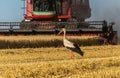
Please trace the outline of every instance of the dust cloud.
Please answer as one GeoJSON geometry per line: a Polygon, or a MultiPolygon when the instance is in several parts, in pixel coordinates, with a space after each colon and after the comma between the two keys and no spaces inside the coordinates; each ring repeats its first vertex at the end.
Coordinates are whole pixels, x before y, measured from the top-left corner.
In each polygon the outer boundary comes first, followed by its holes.
{"type": "MultiPolygon", "coordinates": [[[[113,26],[114,30],[116,30],[118,33],[118,39],[120,44],[120,5],[119,5],[114,2],[110,4],[105,4],[108,2],[104,3],[101,3],[101,4],[97,2],[98,1],[96,0],[97,1],[95,2],[90,2],[91,4],[90,3],[91,7],[91,14],[92,14],[90,18],[86,20],[99,21],[101,21],[105,20],[109,23],[108,24],[111,22],[115,22],[115,25],[113,26]]],[[[100,1],[102,2],[103,0],[100,1]]],[[[106,0],[108,1],[110,0],[106,0]]]]}

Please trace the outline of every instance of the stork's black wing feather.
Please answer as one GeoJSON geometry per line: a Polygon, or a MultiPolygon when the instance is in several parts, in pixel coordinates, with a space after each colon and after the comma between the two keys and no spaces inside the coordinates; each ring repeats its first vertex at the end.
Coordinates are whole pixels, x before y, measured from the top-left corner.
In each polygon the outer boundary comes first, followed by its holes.
{"type": "Polygon", "coordinates": [[[79,53],[82,57],[84,55],[83,51],[81,49],[78,45],[79,44],[74,43],[75,48],[77,53],[79,53]]]}
{"type": "Polygon", "coordinates": [[[78,45],[79,44],[73,43],[74,47],[74,48],[69,47],[65,47],[73,51],[79,53],[82,57],[84,54],[84,52],[82,51],[78,45]]]}

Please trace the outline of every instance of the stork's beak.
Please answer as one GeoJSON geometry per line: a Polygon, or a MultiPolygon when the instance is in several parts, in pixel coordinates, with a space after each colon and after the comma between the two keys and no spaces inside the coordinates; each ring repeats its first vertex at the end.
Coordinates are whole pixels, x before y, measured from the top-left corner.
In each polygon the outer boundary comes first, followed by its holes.
{"type": "Polygon", "coordinates": [[[63,31],[63,29],[61,29],[59,33],[56,35],[60,35],[63,31]]]}

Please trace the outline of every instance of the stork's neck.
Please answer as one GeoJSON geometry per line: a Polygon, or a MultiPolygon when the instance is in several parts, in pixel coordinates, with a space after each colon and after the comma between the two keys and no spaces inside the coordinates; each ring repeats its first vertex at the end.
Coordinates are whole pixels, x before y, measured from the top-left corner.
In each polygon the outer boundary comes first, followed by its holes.
{"type": "Polygon", "coordinates": [[[63,39],[66,39],[66,30],[62,31],[64,32],[64,36],[63,39]]]}

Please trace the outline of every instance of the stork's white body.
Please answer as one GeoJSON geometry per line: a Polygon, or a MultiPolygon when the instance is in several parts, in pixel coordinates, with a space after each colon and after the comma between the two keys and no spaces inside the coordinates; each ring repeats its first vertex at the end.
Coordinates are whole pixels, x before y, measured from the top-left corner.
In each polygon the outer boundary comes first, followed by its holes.
{"type": "Polygon", "coordinates": [[[64,40],[63,38],[63,43],[65,47],[75,48],[75,47],[72,42],[68,40],[65,38],[64,40]]]}

